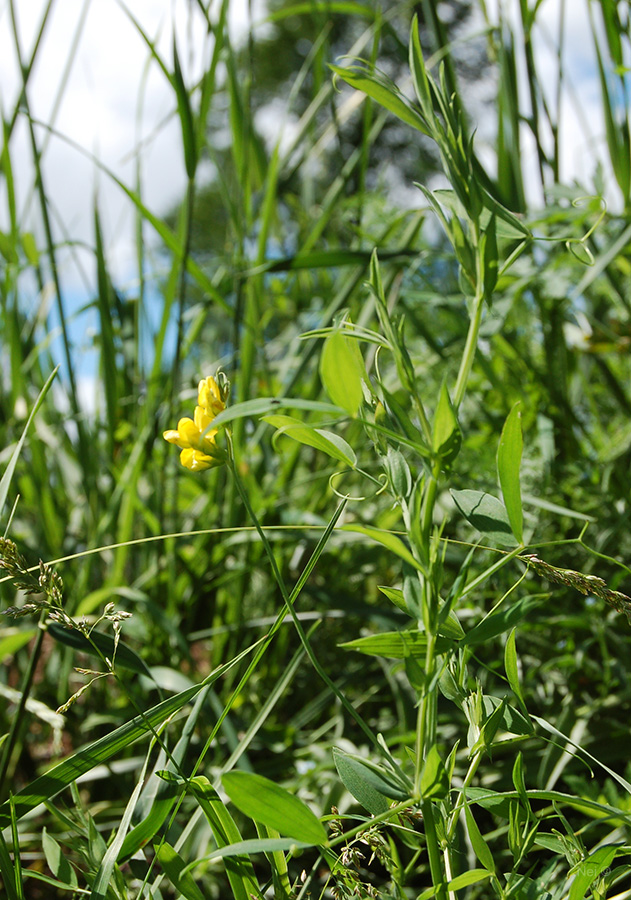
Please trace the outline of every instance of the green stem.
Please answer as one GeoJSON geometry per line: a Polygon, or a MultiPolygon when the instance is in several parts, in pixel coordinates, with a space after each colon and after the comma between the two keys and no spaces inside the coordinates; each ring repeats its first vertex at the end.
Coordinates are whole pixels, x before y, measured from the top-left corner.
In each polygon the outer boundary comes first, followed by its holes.
{"type": "Polygon", "coordinates": [[[447,843],[450,843],[454,836],[460,813],[464,806],[464,798],[467,787],[471,784],[478,767],[482,759],[482,751],[478,751],[471,761],[460,792],[460,798],[453,809],[448,827],[446,833],[446,837],[447,843]]]}
{"type": "Polygon", "coordinates": [[[436,891],[434,896],[440,900],[447,900],[447,892],[445,878],[442,865],[440,849],[434,816],[434,809],[431,800],[425,800],[421,805],[423,817],[427,849],[433,886],[436,891]]]}
{"type": "Polygon", "coordinates": [[[483,292],[479,290],[475,299],[474,312],[469,325],[463,356],[461,360],[460,366],[454,391],[453,404],[455,409],[458,409],[463,399],[477,346],[478,338],[482,315],[484,300],[484,296],[483,292]]]}
{"type": "Polygon", "coordinates": [[[19,734],[24,722],[24,715],[26,706],[32,687],[36,668],[40,658],[45,633],[47,629],[46,624],[47,611],[43,610],[38,623],[38,629],[28,665],[21,688],[20,700],[10,728],[9,734],[3,748],[2,761],[0,768],[0,790],[4,796],[4,788],[14,750],[17,743],[19,734]]]}

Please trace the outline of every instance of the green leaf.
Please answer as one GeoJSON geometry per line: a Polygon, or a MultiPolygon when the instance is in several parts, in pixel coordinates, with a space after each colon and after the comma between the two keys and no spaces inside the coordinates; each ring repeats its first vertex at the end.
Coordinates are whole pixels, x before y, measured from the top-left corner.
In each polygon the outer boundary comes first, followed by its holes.
{"type": "Polygon", "coordinates": [[[57,641],[78,651],[99,659],[103,656],[112,661],[113,657],[115,667],[120,666],[136,673],[152,678],[150,670],[140,656],[124,642],[119,640],[114,658],[114,637],[106,633],[94,630],[90,634],[90,638],[77,630],[71,630],[57,623],[50,623],[48,627],[49,634],[57,641]]]}
{"type": "Polygon", "coordinates": [[[175,36],[173,35],[173,56],[174,70],[170,80],[175,90],[182,133],[182,139],[186,172],[189,179],[193,179],[198,163],[196,139],[190,100],[184,81],[178,54],[175,36]]]}
{"type": "Polygon", "coordinates": [[[498,275],[498,252],[496,230],[496,217],[493,213],[483,234],[484,248],[483,254],[484,264],[484,292],[486,301],[490,304],[497,281],[498,275]]]}
{"type": "Polygon", "coordinates": [[[126,860],[153,839],[173,808],[176,799],[181,791],[176,782],[163,781],[148,814],[126,835],[118,854],[117,859],[119,863],[126,860]]]}
{"type": "Polygon", "coordinates": [[[371,527],[356,525],[345,525],[340,528],[340,531],[347,531],[362,534],[381,544],[393,552],[406,562],[415,568],[421,571],[425,571],[422,565],[416,560],[411,552],[399,537],[386,531],[371,527]]]}
{"type": "Polygon", "coordinates": [[[196,776],[186,785],[198,802],[208,821],[218,848],[217,855],[225,856],[224,865],[235,900],[250,900],[258,895],[258,884],[251,861],[240,832],[230,813],[209,780],[204,776],[196,776]]]}
{"type": "Polygon", "coordinates": [[[436,744],[434,744],[429,751],[425,760],[421,777],[420,788],[422,799],[444,799],[447,795],[449,791],[449,782],[448,775],[436,744]]]}
{"type": "Polygon", "coordinates": [[[257,774],[240,771],[234,771],[222,775],[222,784],[227,794],[240,811],[254,820],[276,830],[281,834],[314,845],[326,844],[327,838],[326,831],[317,817],[303,802],[272,781],[257,774]]]}
{"type": "Polygon", "coordinates": [[[192,875],[186,868],[185,862],[171,845],[165,842],[155,846],[156,859],[173,885],[186,900],[205,900],[192,875]]]}
{"type": "Polygon", "coordinates": [[[262,416],[263,421],[278,429],[279,434],[284,434],[300,443],[321,451],[333,458],[345,463],[351,467],[355,467],[357,461],[356,456],[349,444],[336,434],[323,429],[317,429],[290,416],[282,415],[262,416]]]}
{"type": "Polygon", "coordinates": [[[407,799],[402,794],[400,787],[391,785],[391,781],[369,767],[366,762],[343,752],[337,748],[333,748],[333,756],[336,768],[343,784],[356,800],[369,812],[373,815],[378,815],[387,811],[390,805],[388,798],[393,799],[397,797],[401,799],[407,799]]]}
{"type": "Polygon", "coordinates": [[[401,610],[409,614],[403,592],[400,588],[394,588],[382,585],[378,585],[378,589],[401,610]]]}
{"type": "Polygon", "coordinates": [[[7,234],[1,231],[0,232],[0,253],[4,258],[6,262],[15,265],[17,265],[19,261],[19,257],[13,239],[7,234]]]}
{"type": "MultiPolygon", "coordinates": [[[[612,824],[623,823],[627,826],[631,824],[631,815],[627,812],[609,805],[590,800],[580,796],[551,790],[543,790],[531,789],[526,792],[528,800],[542,800],[548,802],[554,802],[561,806],[567,806],[587,813],[595,818],[609,818],[612,824]]],[[[485,788],[472,787],[467,789],[467,798],[493,813],[508,820],[510,813],[510,800],[520,798],[518,791],[498,792],[485,788]]]]}
{"type": "Polygon", "coordinates": [[[513,692],[517,698],[523,711],[526,712],[526,707],[519,681],[519,677],[515,642],[516,628],[513,628],[508,637],[506,642],[504,659],[505,663],[505,668],[509,684],[513,692]]]}
{"type": "Polygon", "coordinates": [[[583,900],[590,886],[599,875],[610,866],[618,850],[626,855],[625,848],[618,845],[605,845],[600,847],[583,860],[581,861],[569,892],[568,900],[583,900]]]}
{"type": "Polygon", "coordinates": [[[47,864],[53,874],[60,882],[73,888],[78,886],[77,874],[66,858],[60,846],[54,838],[49,835],[45,827],[42,829],[42,845],[47,864]]]}
{"type": "MultiPolygon", "coordinates": [[[[279,851],[285,852],[312,847],[313,843],[306,843],[290,838],[264,838],[243,840],[232,844],[225,845],[210,852],[200,859],[207,860],[221,859],[228,861],[235,857],[246,859],[250,854],[261,853],[267,853],[279,851]]],[[[252,890],[245,900],[250,900],[258,895],[252,890]]]]}
{"type": "Polygon", "coordinates": [[[276,22],[288,17],[302,15],[312,16],[317,11],[330,15],[334,13],[345,15],[355,15],[373,19],[376,12],[368,6],[347,0],[308,0],[308,2],[300,2],[284,6],[268,15],[265,22],[276,22]]]}
{"type": "Polygon", "coordinates": [[[472,490],[465,490],[461,491],[451,490],[451,495],[456,505],[464,517],[487,539],[493,543],[511,547],[517,546],[505,506],[502,502],[488,493],[472,490]]]}
{"type": "Polygon", "coordinates": [[[465,799],[465,813],[468,835],[473,849],[478,859],[485,869],[491,873],[495,873],[495,863],[493,855],[489,847],[481,833],[470,809],[467,801],[465,799]]]}
{"type": "Polygon", "coordinates": [[[442,383],[434,418],[433,431],[433,450],[435,455],[440,458],[445,467],[449,465],[459,453],[462,441],[461,431],[445,382],[442,383]]]}
{"type": "MultiPolygon", "coordinates": [[[[339,644],[342,649],[353,650],[369,655],[401,659],[411,656],[418,658],[425,658],[427,643],[426,635],[421,632],[416,631],[385,632],[380,634],[370,635],[339,644]]],[[[455,642],[440,636],[436,641],[436,652],[441,653],[453,648],[455,642]]]]}
{"type": "Polygon", "coordinates": [[[393,84],[378,80],[367,70],[353,66],[346,68],[330,65],[330,69],[353,88],[364,93],[409,125],[423,133],[428,134],[427,128],[423,119],[396,88],[393,84]]]}
{"type": "Polygon", "coordinates": [[[521,423],[521,402],[517,402],[510,411],[503,428],[497,452],[497,468],[499,481],[509,522],[514,535],[519,544],[523,544],[523,519],[520,480],[520,467],[522,455],[523,441],[521,423]]]}
{"type": "MultiPolygon", "coordinates": [[[[457,876],[446,885],[448,891],[453,892],[457,891],[472,884],[479,882],[490,877],[491,873],[485,869],[472,869],[457,876]]],[[[437,896],[437,886],[435,885],[423,891],[415,900],[431,900],[437,896]]]]}
{"type": "Polygon", "coordinates": [[[22,246],[27,259],[31,266],[35,267],[39,265],[39,254],[36,241],[34,235],[30,232],[25,232],[21,234],[22,246]]]}
{"type": "Polygon", "coordinates": [[[9,851],[2,832],[0,830],[0,874],[6,894],[6,900],[23,900],[21,885],[18,894],[18,888],[16,882],[16,867],[9,851]]]}
{"type": "Polygon", "coordinates": [[[369,383],[357,341],[350,338],[339,331],[334,331],[325,340],[320,359],[320,376],[324,387],[331,401],[344,409],[353,417],[357,414],[363,400],[362,382],[369,383]]]}
{"type": "Polygon", "coordinates": [[[247,417],[259,417],[271,412],[287,409],[297,409],[325,413],[329,415],[340,416],[345,415],[345,409],[330,404],[318,401],[302,400],[298,398],[259,398],[232,405],[215,417],[212,423],[212,428],[221,427],[232,421],[247,417]]]}
{"type": "Polygon", "coordinates": [[[416,95],[422,110],[426,124],[434,121],[434,111],[429,81],[421,47],[419,33],[418,16],[414,15],[410,34],[409,55],[409,64],[416,95]]]}

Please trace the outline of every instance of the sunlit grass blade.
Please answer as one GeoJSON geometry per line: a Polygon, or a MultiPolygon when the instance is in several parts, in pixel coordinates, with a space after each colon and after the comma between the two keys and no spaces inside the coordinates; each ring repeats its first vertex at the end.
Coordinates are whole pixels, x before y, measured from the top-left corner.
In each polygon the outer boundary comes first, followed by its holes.
{"type": "Polygon", "coordinates": [[[13,452],[10,460],[0,481],[0,512],[3,511],[9,489],[18,459],[21,453],[29,428],[58,372],[57,366],[48,378],[41,391],[32,409],[21,436],[13,452]]]}

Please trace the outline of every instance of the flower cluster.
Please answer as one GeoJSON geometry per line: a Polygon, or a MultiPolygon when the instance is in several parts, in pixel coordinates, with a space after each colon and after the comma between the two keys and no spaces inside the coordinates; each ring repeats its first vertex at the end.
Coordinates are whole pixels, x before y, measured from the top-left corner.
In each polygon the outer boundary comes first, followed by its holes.
{"type": "Polygon", "coordinates": [[[198,387],[198,404],[195,408],[193,419],[186,417],[179,420],[177,430],[166,430],[163,438],[181,448],[180,460],[183,466],[193,471],[199,471],[221,465],[225,462],[225,452],[218,447],[215,439],[218,429],[211,426],[215,417],[225,409],[229,388],[228,380],[220,372],[216,379],[211,376],[201,380],[198,387]]]}

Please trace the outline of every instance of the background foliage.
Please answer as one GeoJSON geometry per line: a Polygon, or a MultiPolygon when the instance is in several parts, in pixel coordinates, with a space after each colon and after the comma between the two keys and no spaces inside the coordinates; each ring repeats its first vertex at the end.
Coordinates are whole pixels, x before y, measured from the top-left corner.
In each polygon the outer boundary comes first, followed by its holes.
{"type": "MultiPolygon", "coordinates": [[[[169,79],[189,186],[179,208],[161,219],[145,205],[139,184],[121,185],[138,215],[138,290],[124,292],[112,275],[95,207],[93,248],[100,376],[95,409],[84,406],[58,258],[69,242],[51,221],[40,155],[44,130],[29,115],[28,79],[34,60],[21,57],[25,89],[15,109],[3,109],[1,275],[3,524],[2,727],[0,871],[6,897],[125,897],[372,896],[627,897],[629,888],[628,623],[617,599],[629,591],[630,345],[628,10],[610,0],[586,0],[592,20],[606,154],[587,185],[562,182],[562,104],[538,69],[541,4],[513,3],[494,21],[484,3],[280,4],[236,47],[227,29],[229,0],[195,8],[197,27],[208,27],[208,66],[199,84],[186,84],[177,53],[164,59],[146,34],[147,58],[169,79]],[[196,382],[221,366],[231,382],[230,465],[197,474],[184,470],[161,434],[194,407],[196,382]],[[17,121],[31,129],[37,226],[21,221],[14,195],[12,141],[17,121]],[[61,360],[50,352],[51,313],[24,301],[28,283],[52,298],[64,341],[61,360]],[[477,520],[462,490],[503,495],[504,509],[477,520]],[[243,839],[269,842],[240,846],[221,861],[213,852],[243,839]],[[239,779],[264,775],[289,792],[267,795],[270,783],[239,779]],[[471,83],[474,71],[492,97],[483,103],[471,83]],[[337,455],[314,429],[333,433],[337,455]],[[278,411],[263,398],[291,398],[278,411]],[[400,650],[414,639],[423,652],[400,650]]],[[[568,78],[560,51],[556,84],[568,78]]]]}

